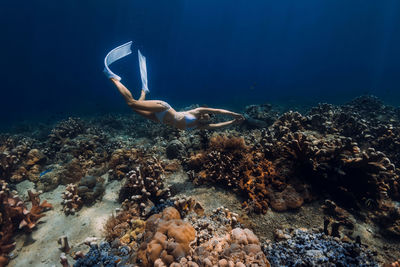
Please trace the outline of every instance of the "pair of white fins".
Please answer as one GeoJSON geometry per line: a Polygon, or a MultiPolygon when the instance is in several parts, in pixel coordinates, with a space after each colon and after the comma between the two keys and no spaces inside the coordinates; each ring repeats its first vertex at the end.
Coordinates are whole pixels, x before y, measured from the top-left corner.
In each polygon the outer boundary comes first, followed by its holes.
{"type": "MultiPolygon", "coordinates": [[[[121,77],[115,74],[110,70],[109,65],[122,58],[131,54],[132,52],[131,48],[132,44],[132,41],[129,42],[115,48],[108,53],[105,58],[104,61],[105,66],[104,71],[105,75],[109,78],[113,78],[119,81],[121,80],[121,77]]],[[[140,50],[138,50],[138,54],[140,70],[142,85],[142,90],[144,90],[147,94],[149,91],[148,86],[147,75],[146,58],[141,54],[140,50]]]]}

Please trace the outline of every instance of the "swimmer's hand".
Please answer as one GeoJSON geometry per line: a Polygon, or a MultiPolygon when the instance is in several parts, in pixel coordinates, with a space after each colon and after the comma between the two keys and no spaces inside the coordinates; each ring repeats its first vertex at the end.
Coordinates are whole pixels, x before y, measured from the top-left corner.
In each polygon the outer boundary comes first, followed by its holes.
{"type": "Polygon", "coordinates": [[[240,124],[240,123],[244,122],[245,118],[243,115],[239,114],[233,116],[235,117],[234,121],[236,124],[240,124]]]}

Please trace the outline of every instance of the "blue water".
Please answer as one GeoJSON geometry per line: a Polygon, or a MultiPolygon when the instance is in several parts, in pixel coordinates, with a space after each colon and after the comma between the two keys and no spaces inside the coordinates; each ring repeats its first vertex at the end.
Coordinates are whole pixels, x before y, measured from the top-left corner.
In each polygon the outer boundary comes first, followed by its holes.
{"type": "MultiPolygon", "coordinates": [[[[400,0],[308,0],[304,1],[292,0],[170,0],[156,1],[116,0],[110,1],[98,0],[18,1],[3,1],[0,8],[2,63],[0,67],[1,87],[0,124],[4,125],[24,120],[74,115],[129,111],[119,94],[102,73],[103,59],[107,52],[116,46],[132,39],[135,48],[140,48],[147,58],[151,98],[166,100],[173,106],[183,107],[195,103],[218,107],[228,107],[239,111],[248,103],[274,102],[298,104],[319,102],[342,103],[356,96],[367,93],[375,94],[388,103],[398,105],[400,94],[400,0]]],[[[136,54],[113,65],[113,71],[122,77],[123,81],[136,97],[139,93],[140,79],[136,54]]]]}

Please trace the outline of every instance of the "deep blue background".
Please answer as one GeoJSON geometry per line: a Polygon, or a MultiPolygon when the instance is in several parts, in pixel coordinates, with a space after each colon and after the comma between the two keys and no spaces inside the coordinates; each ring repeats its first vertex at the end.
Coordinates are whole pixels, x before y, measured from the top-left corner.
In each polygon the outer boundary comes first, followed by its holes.
{"type": "MultiPolygon", "coordinates": [[[[2,53],[0,71],[1,83],[0,124],[28,119],[37,119],[59,114],[63,116],[128,110],[118,93],[102,74],[104,55],[114,47],[130,40],[134,41],[134,48],[140,48],[147,58],[151,99],[164,99],[174,106],[184,106],[196,103],[219,107],[232,107],[238,111],[247,103],[279,102],[293,104],[324,102],[341,103],[361,94],[374,93],[390,104],[400,104],[400,0],[274,0],[164,0],[160,1],[142,0],[46,0],[24,1],[13,0],[1,2],[0,11],[1,32],[0,45],[2,53]]],[[[140,81],[136,54],[112,65],[112,70],[123,77],[123,81],[136,97],[139,93],[140,81]]]]}

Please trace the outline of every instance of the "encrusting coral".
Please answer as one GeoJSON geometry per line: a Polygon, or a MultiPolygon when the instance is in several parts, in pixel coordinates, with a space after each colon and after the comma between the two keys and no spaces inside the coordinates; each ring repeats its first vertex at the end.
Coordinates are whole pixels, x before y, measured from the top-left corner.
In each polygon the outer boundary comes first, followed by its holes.
{"type": "Polygon", "coordinates": [[[44,216],[43,212],[47,209],[52,208],[52,205],[44,201],[40,203],[39,194],[28,191],[29,200],[32,204],[31,210],[28,210],[23,201],[19,196],[15,194],[8,188],[8,184],[4,181],[0,179],[0,266],[5,265],[8,261],[7,254],[14,249],[15,245],[12,241],[13,236],[17,230],[31,231],[36,225],[39,219],[44,216]]]}

